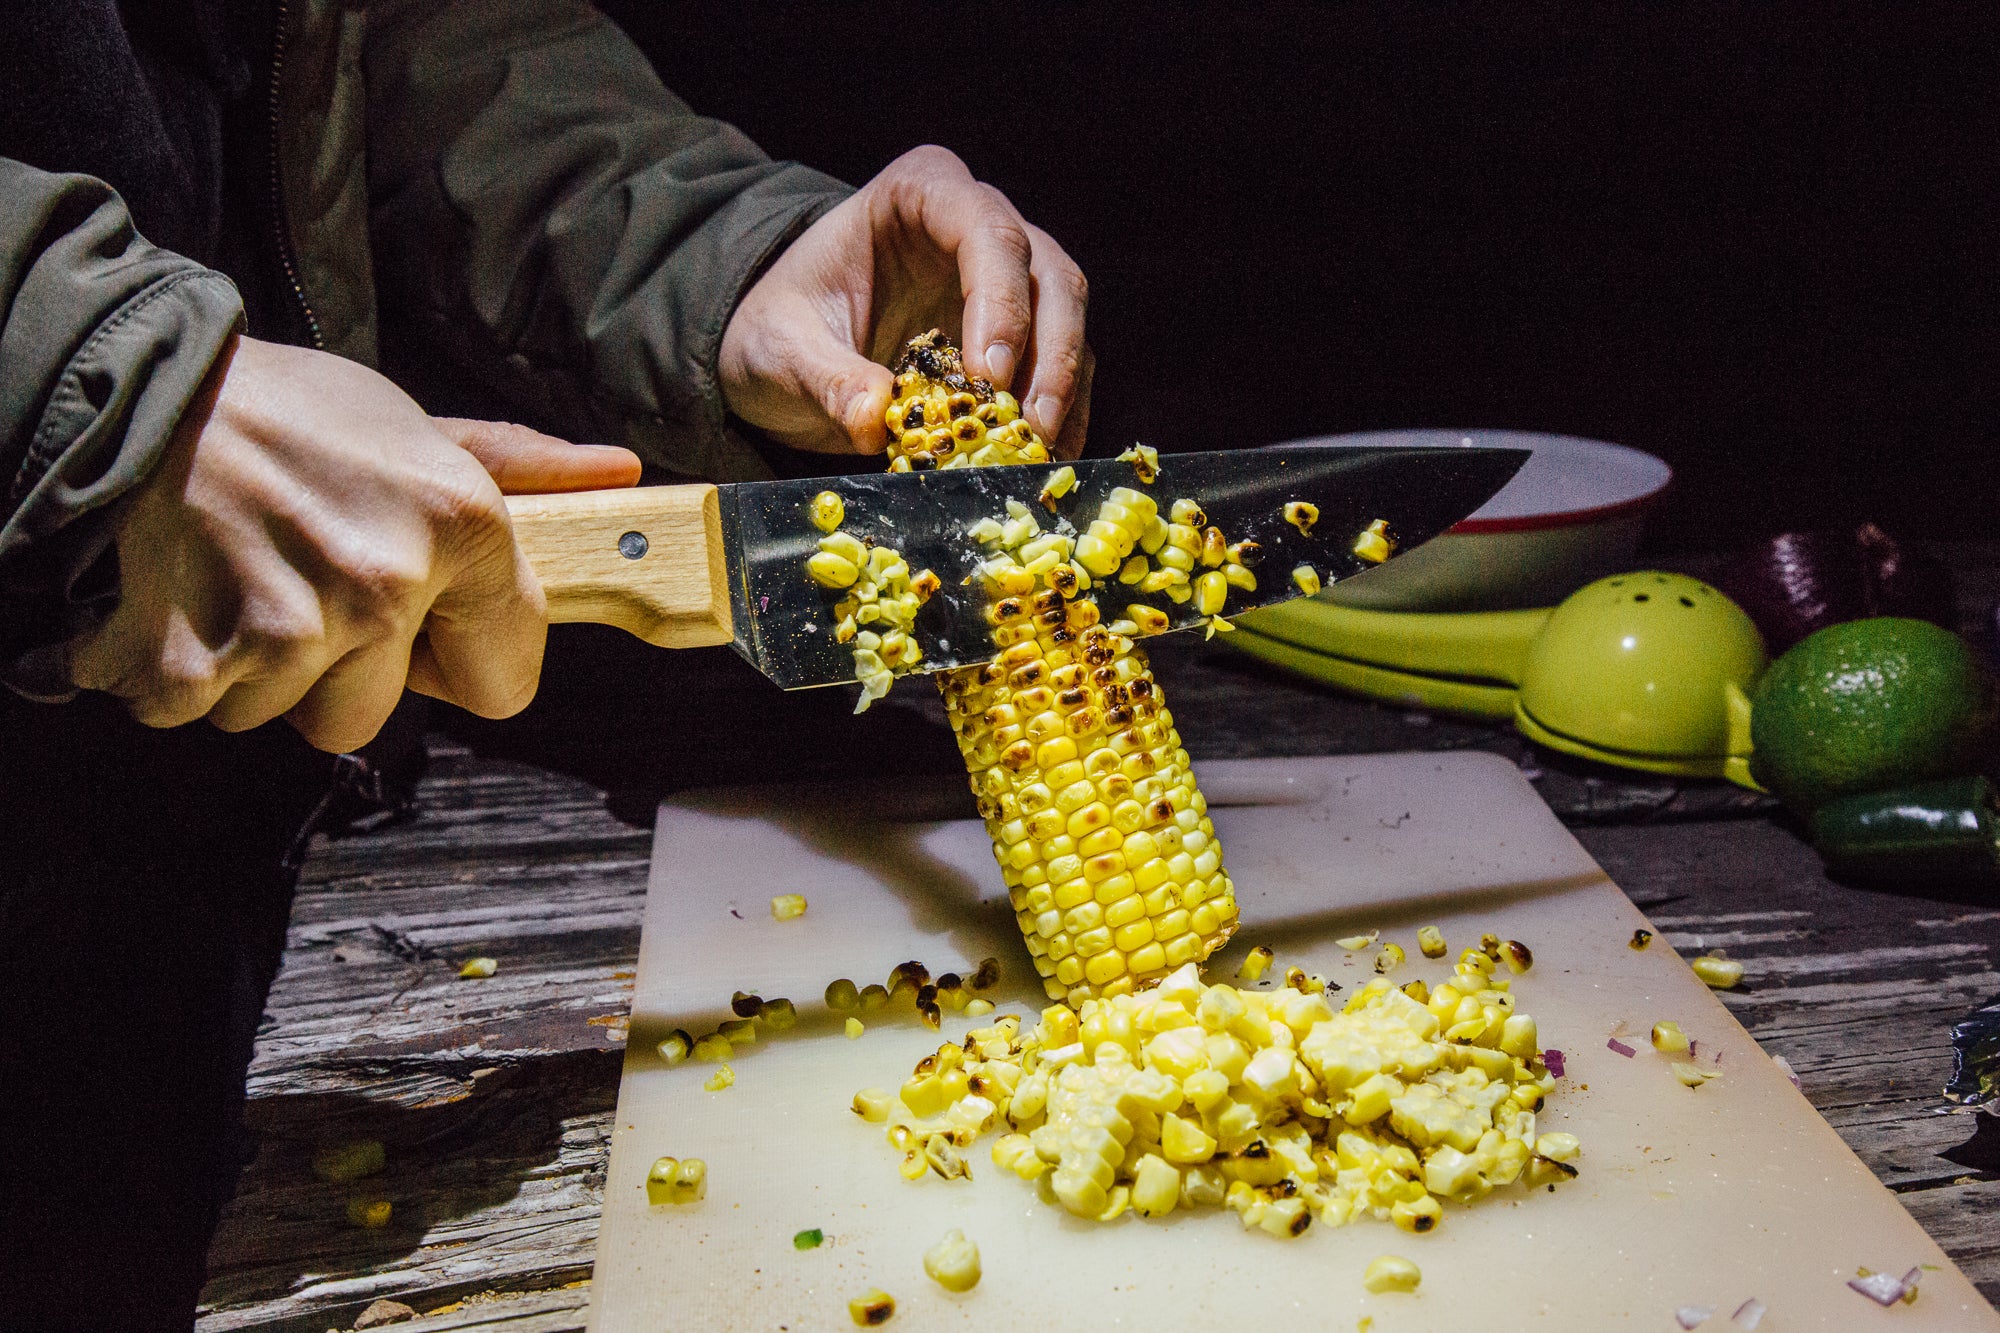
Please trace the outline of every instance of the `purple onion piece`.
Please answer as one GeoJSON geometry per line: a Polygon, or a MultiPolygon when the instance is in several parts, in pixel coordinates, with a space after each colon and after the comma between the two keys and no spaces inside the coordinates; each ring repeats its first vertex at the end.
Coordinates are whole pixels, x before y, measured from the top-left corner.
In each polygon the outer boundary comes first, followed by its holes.
{"type": "Polygon", "coordinates": [[[1632,1058],[1636,1053],[1634,1048],[1613,1037],[1607,1041],[1607,1048],[1616,1053],[1627,1058],[1632,1058]]]}
{"type": "Polygon", "coordinates": [[[1543,1058],[1545,1066],[1551,1075],[1559,1079],[1564,1077],[1565,1067],[1565,1058],[1562,1050],[1550,1048],[1543,1051],[1543,1058]]]}

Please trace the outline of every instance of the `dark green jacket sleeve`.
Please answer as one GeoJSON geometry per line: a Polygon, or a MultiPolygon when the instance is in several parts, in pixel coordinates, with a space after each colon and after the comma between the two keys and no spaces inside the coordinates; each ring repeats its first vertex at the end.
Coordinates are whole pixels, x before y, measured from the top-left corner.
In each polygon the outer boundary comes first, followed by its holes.
{"type": "Polygon", "coordinates": [[[849,192],[845,185],[798,165],[772,161],[733,127],[696,115],[662,86],[641,53],[608,19],[576,0],[412,0],[370,7],[364,67],[368,96],[371,227],[385,340],[392,321],[411,321],[424,348],[473,369],[529,416],[574,436],[625,442],[668,470],[720,480],[765,474],[756,453],[728,432],[715,374],[722,331],[745,287],[783,246],[849,192]]]}
{"type": "Polygon", "coordinates": [[[124,204],[106,184],[88,176],[51,174],[0,157],[0,678],[25,693],[52,698],[67,691],[56,656],[40,651],[85,628],[116,601],[116,579],[111,547],[118,501],[145,478],[242,314],[236,290],[227,278],[149,243],[135,231],[124,204]]]}

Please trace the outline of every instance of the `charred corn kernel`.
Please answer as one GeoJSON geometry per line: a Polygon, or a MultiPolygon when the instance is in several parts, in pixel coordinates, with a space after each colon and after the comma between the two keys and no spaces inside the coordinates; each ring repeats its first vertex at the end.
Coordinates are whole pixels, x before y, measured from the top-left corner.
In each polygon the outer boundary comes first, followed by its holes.
{"type": "Polygon", "coordinates": [[[1563,1132],[1550,1132],[1539,1136],[1535,1141],[1534,1150],[1537,1155],[1556,1162],[1570,1162],[1580,1154],[1580,1140],[1574,1135],[1563,1132]]]}
{"type": "Polygon", "coordinates": [[[662,1062],[670,1067],[683,1063],[692,1053],[694,1043],[691,1035],[683,1029],[677,1029],[659,1043],[657,1049],[662,1062]]]}
{"type": "Polygon", "coordinates": [[[1697,958],[1691,963],[1691,967],[1697,977],[1706,985],[1715,989],[1727,989],[1739,984],[1744,974],[1744,965],[1740,962],[1710,955],[1697,958]]]}
{"type": "Polygon", "coordinates": [[[703,1085],[706,1090],[713,1092],[724,1090],[733,1085],[735,1081],[733,1070],[727,1063],[722,1063],[703,1085]]]}
{"type": "Polygon", "coordinates": [[[1391,1206],[1391,1219],[1398,1227],[1416,1234],[1421,1234],[1435,1228],[1442,1215],[1442,1209],[1435,1198],[1426,1193],[1412,1201],[1399,1201],[1391,1206]]]}
{"type": "Polygon", "coordinates": [[[852,1103],[852,1110],[868,1123],[883,1123],[887,1119],[891,1109],[892,1096],[886,1089],[868,1088],[855,1093],[852,1103]]]}
{"type": "Polygon", "coordinates": [[[844,501],[837,492],[826,490],[816,494],[810,502],[809,512],[811,521],[821,532],[830,534],[840,527],[845,517],[844,501]]]}
{"type": "Polygon", "coordinates": [[[1237,977],[1243,980],[1253,982],[1261,978],[1274,959],[1274,953],[1269,947],[1260,945],[1251,949],[1238,968],[1237,977]]]}
{"type": "Polygon", "coordinates": [[[734,1045],[727,1036],[719,1032],[705,1035],[695,1042],[692,1052],[695,1059],[706,1062],[714,1062],[726,1060],[733,1050],[734,1045]]]}
{"type": "Polygon", "coordinates": [[[1218,570],[1212,570],[1201,575],[1195,582],[1195,608],[1203,615],[1215,615],[1221,612],[1226,601],[1228,586],[1225,576],[1218,570]]]}
{"type": "Polygon", "coordinates": [[[1291,577],[1294,583],[1305,596],[1314,596],[1322,590],[1322,580],[1315,568],[1308,564],[1300,564],[1293,569],[1291,577]]]}
{"type": "Polygon", "coordinates": [[[866,1327],[886,1324],[894,1315],[896,1306],[893,1297],[878,1288],[867,1292],[850,1300],[848,1308],[854,1325],[866,1327]]]}
{"type": "Polygon", "coordinates": [[[837,1012],[851,1012],[860,1006],[860,994],[852,980],[843,978],[830,983],[825,990],[824,999],[827,1007],[837,1012]]]}
{"type": "Polygon", "coordinates": [[[383,1229],[390,1223],[394,1205],[388,1200],[356,1198],[348,1201],[346,1208],[347,1219],[351,1225],[364,1229],[383,1229]]]}
{"type": "Polygon", "coordinates": [[[1448,951],[1448,946],[1442,933],[1436,926],[1423,926],[1418,929],[1418,941],[1420,950],[1425,957],[1435,959],[1443,957],[1448,951]]]}
{"type": "Polygon", "coordinates": [[[1285,521],[1299,530],[1302,535],[1309,535],[1319,516],[1319,512],[1316,506],[1308,502],[1300,501],[1293,501],[1285,504],[1282,512],[1285,521]]]}
{"type": "Polygon", "coordinates": [[[808,905],[805,896],[797,894],[777,895],[771,899],[771,913],[775,920],[782,921],[794,920],[804,915],[808,905]]]}
{"type": "Polygon", "coordinates": [[[1627,946],[1635,951],[1643,951],[1648,947],[1653,937],[1653,932],[1643,927],[1635,930],[1627,946]]]}
{"type": "Polygon", "coordinates": [[[706,1163],[700,1159],[678,1160],[670,1156],[663,1156],[653,1163],[646,1181],[646,1190],[649,1204],[655,1206],[669,1204],[679,1205],[697,1202],[705,1198],[707,1174],[706,1163]]]}
{"type": "Polygon", "coordinates": [[[814,582],[829,589],[845,589],[853,586],[861,575],[856,565],[842,556],[829,551],[818,551],[807,559],[807,572],[814,582]]]}
{"type": "Polygon", "coordinates": [[[966,1238],[961,1230],[954,1229],[949,1231],[923,1255],[923,1266],[928,1276],[949,1291],[963,1293],[977,1285],[981,1277],[980,1257],[976,1244],[966,1238]]]}
{"type": "Polygon", "coordinates": [[[796,1026],[796,1008],[791,1000],[783,998],[763,1002],[760,1006],[757,1017],[762,1023],[773,1031],[788,1031],[796,1026]]]}
{"type": "Polygon", "coordinates": [[[843,1027],[847,1039],[856,1039],[863,1035],[865,1027],[861,1020],[851,1015],[846,1018],[843,1027]]]}
{"type": "Polygon", "coordinates": [[[1353,554],[1358,558],[1371,563],[1380,563],[1387,560],[1394,552],[1396,542],[1389,532],[1386,520],[1376,519],[1357,537],[1352,548],[1353,554]]]}
{"type": "Polygon", "coordinates": [[[370,1139],[333,1145],[316,1152],[309,1163],[314,1176],[327,1183],[343,1184],[380,1173],[386,1166],[386,1151],[381,1141],[370,1139]]]}
{"type": "Polygon", "coordinates": [[[1698,1088],[1708,1081],[1720,1077],[1721,1073],[1720,1069],[1709,1069],[1690,1062],[1674,1062],[1671,1067],[1677,1079],[1685,1085],[1694,1088],[1698,1088]]]}
{"type": "Polygon", "coordinates": [[[461,979],[482,979],[492,977],[497,970],[497,962],[494,958],[481,956],[472,958],[463,963],[458,974],[461,979]]]}
{"type": "Polygon", "coordinates": [[[1385,944],[1375,959],[1374,970],[1378,973],[1385,974],[1393,970],[1406,959],[1405,951],[1393,941],[1385,944]]]}
{"type": "Polygon", "coordinates": [[[1400,1256],[1383,1255],[1370,1262],[1363,1274],[1363,1286],[1372,1293],[1415,1292],[1421,1281],[1421,1272],[1416,1264],[1400,1256]]]}
{"type": "Polygon", "coordinates": [[[1128,605],[1125,609],[1126,618],[1136,626],[1138,635],[1145,636],[1164,632],[1171,627],[1171,620],[1163,611],[1145,604],[1136,603],[1128,605]]]}
{"type": "Polygon", "coordinates": [[[1519,941],[1510,939],[1503,942],[1500,947],[1499,956],[1509,972],[1518,975],[1526,972],[1532,968],[1534,960],[1529,947],[1519,941]]]}
{"type": "Polygon", "coordinates": [[[1677,1022],[1670,1020],[1663,1020],[1655,1024],[1651,1031],[1651,1041],[1655,1049],[1667,1054],[1681,1054],[1690,1050],[1690,1040],[1677,1022]]]}

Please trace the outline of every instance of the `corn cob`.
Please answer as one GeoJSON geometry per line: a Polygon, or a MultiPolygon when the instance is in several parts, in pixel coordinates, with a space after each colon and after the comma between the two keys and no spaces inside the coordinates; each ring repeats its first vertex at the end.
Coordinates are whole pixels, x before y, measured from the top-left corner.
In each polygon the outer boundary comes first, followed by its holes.
{"type": "MultiPolygon", "coordinates": [[[[1090,584],[1090,566],[1108,573],[1163,525],[1151,498],[1121,487],[1073,546],[1067,537],[1043,536],[1025,508],[988,534],[1028,557],[994,572],[997,599],[989,611],[1000,656],[990,664],[939,673],[940,689],[1030,952],[1050,997],[1077,1006],[1091,997],[1126,994],[1185,964],[1203,960],[1233,934],[1237,916],[1232,886],[1184,747],[1128,619],[1107,627],[1096,604],[1079,596],[1090,584]]],[[[934,331],[912,341],[897,365],[896,394],[887,415],[896,442],[891,465],[945,467],[1047,461],[1049,450],[1021,417],[1012,397],[964,374],[957,350],[934,331]]]]}

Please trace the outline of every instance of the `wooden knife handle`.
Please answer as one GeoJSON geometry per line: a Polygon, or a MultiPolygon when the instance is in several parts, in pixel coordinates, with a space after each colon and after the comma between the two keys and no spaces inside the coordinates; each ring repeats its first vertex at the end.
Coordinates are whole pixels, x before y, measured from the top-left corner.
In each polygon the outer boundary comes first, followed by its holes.
{"type": "Polygon", "coordinates": [[[711,646],[732,642],[733,629],[716,486],[698,484],[507,497],[516,541],[543,586],[550,623],[587,622],[618,626],[657,646],[675,648],[711,646]]]}

